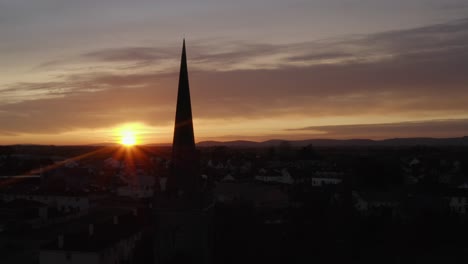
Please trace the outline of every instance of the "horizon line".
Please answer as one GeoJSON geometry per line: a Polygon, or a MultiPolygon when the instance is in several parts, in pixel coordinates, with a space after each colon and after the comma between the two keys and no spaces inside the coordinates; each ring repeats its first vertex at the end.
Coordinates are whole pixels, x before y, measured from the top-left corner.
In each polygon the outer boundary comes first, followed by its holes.
{"type": "MultiPolygon", "coordinates": [[[[455,139],[461,139],[468,138],[468,134],[463,136],[453,137],[392,137],[380,139],[362,138],[319,138],[297,139],[291,139],[274,138],[263,140],[245,140],[241,139],[229,140],[204,140],[196,142],[196,144],[213,142],[216,143],[228,143],[239,142],[260,143],[264,143],[272,141],[298,142],[307,141],[319,141],[323,140],[336,141],[352,141],[363,140],[368,141],[379,142],[391,140],[402,139],[434,139],[438,140],[455,139]]],[[[11,146],[71,146],[98,146],[102,145],[109,146],[122,146],[122,144],[115,142],[110,143],[104,142],[99,143],[94,143],[72,144],[51,144],[43,143],[45,144],[26,143],[4,144],[0,144],[0,147],[11,146]]],[[[146,146],[159,145],[170,146],[174,143],[165,142],[161,143],[153,143],[137,144],[134,146],[146,146]]]]}

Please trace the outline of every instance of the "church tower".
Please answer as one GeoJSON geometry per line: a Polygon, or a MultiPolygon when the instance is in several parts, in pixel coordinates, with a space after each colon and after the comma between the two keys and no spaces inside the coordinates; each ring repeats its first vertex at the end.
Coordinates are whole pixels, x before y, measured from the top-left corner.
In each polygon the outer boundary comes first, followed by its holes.
{"type": "Polygon", "coordinates": [[[168,178],[165,190],[156,191],[154,212],[155,220],[155,263],[161,264],[170,263],[211,263],[213,243],[213,200],[207,182],[203,182],[200,172],[200,164],[199,153],[195,146],[187,64],[185,42],[185,38],[183,42],[179,79],[176,113],[172,151],[171,172],[168,178]]]}
{"type": "Polygon", "coordinates": [[[186,56],[185,38],[183,44],[180,69],[176,113],[174,129],[174,133],[172,151],[172,161],[173,177],[168,179],[168,190],[172,196],[176,196],[180,199],[187,200],[186,202],[194,202],[199,199],[200,189],[200,182],[201,178],[199,174],[199,156],[195,146],[190,94],[186,56]]]}

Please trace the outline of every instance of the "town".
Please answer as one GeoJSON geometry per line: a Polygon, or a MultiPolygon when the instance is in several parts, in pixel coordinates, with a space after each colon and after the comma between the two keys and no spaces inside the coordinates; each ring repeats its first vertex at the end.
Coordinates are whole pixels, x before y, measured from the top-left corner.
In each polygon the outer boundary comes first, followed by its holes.
{"type": "MultiPolygon", "coordinates": [[[[298,147],[284,140],[277,145],[261,148],[214,146],[200,147],[201,175],[205,185],[211,183],[215,202],[213,230],[215,263],[234,263],[247,259],[277,263],[304,260],[326,262],[353,260],[365,263],[375,262],[382,254],[388,256],[387,263],[408,262],[426,256],[429,263],[442,261],[449,257],[457,259],[463,258],[464,238],[468,231],[464,224],[468,211],[468,149],[464,147],[441,147],[417,146],[395,147],[316,147],[309,145],[298,147]]],[[[162,146],[137,146],[130,148],[119,146],[18,146],[2,147],[0,158],[0,248],[2,263],[57,263],[73,259],[77,263],[96,256],[103,256],[99,263],[150,263],[152,258],[154,229],[152,211],[156,192],[164,192],[170,171],[170,148],[162,146]]]]}

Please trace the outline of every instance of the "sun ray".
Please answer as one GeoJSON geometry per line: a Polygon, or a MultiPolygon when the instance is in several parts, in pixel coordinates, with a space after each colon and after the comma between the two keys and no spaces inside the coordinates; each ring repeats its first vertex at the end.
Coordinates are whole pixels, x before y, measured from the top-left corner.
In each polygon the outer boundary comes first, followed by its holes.
{"type": "Polygon", "coordinates": [[[69,162],[72,161],[77,161],[94,156],[95,155],[104,153],[108,151],[112,151],[113,147],[103,147],[96,150],[89,152],[73,157],[64,160],[47,166],[30,170],[20,175],[17,175],[0,182],[0,187],[4,187],[6,186],[15,184],[27,178],[26,176],[29,176],[43,173],[57,168],[64,165],[69,162]]]}

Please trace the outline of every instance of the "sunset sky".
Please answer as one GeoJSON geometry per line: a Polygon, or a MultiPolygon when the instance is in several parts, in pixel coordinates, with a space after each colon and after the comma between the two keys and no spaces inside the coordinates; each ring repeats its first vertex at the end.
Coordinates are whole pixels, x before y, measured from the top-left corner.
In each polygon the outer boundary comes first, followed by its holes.
{"type": "Polygon", "coordinates": [[[129,131],[136,134],[139,143],[166,143],[172,140],[182,38],[186,39],[195,133],[196,141],[211,140],[248,140],[326,138],[367,138],[378,139],[398,137],[455,137],[468,135],[468,0],[235,0],[160,1],[148,0],[0,0],[0,144],[81,144],[117,142],[121,136],[129,131]]]}

